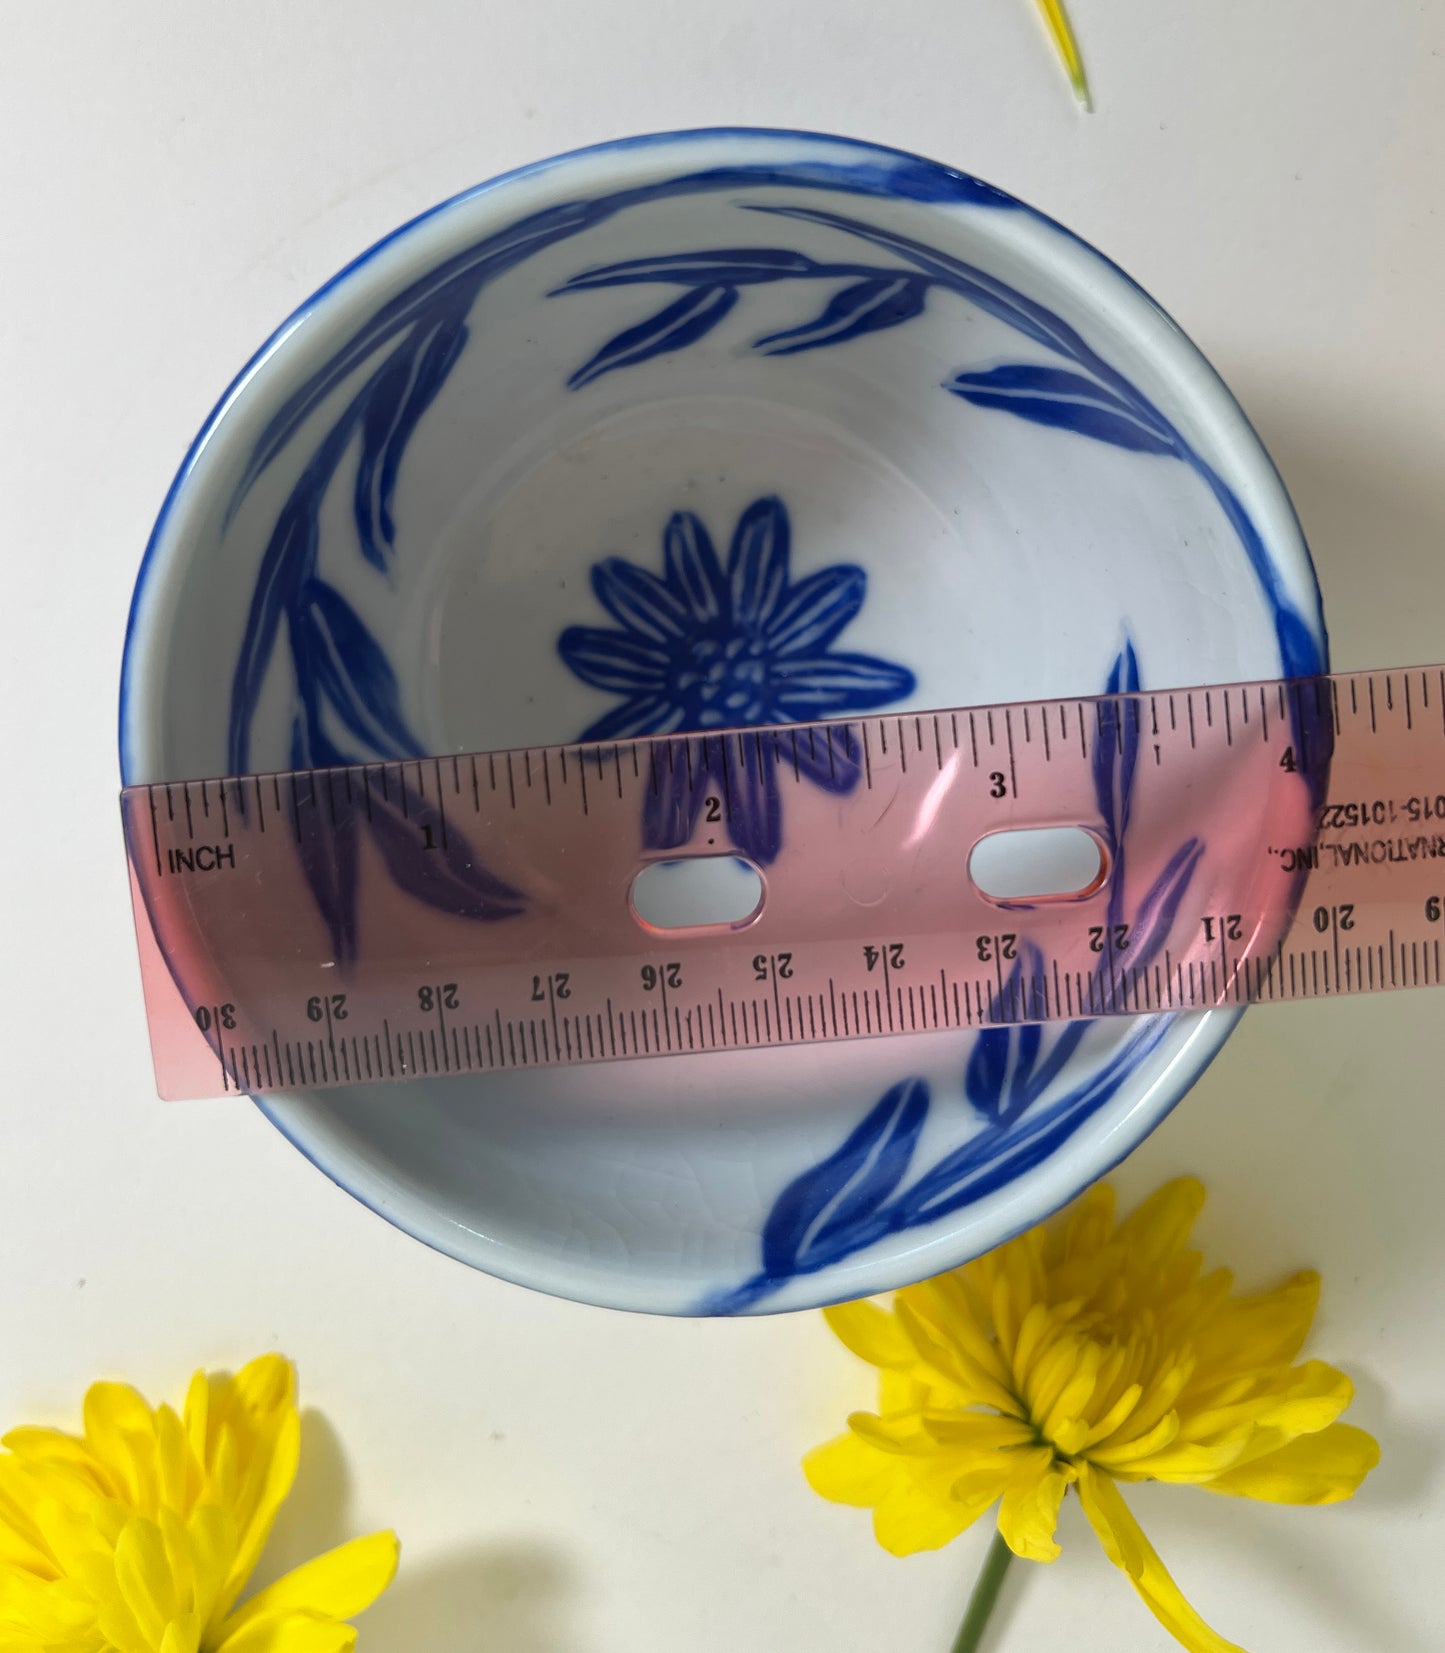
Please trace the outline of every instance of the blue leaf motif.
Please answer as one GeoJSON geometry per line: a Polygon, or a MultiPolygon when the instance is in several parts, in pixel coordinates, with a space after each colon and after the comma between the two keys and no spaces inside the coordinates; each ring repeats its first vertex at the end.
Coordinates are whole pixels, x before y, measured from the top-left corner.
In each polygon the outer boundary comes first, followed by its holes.
{"type": "Polygon", "coordinates": [[[596,268],[577,274],[548,296],[634,284],[733,285],[759,284],[787,278],[812,277],[829,273],[830,269],[799,253],[781,248],[721,249],[646,257],[596,268]]]}
{"type": "Polygon", "coordinates": [[[402,456],[419,422],[436,397],[467,342],[467,330],[460,313],[426,323],[420,321],[370,382],[361,418],[361,450],[353,492],[353,508],[361,554],[382,572],[396,546],[392,503],[402,456]]]}
{"type": "Polygon", "coordinates": [[[766,335],[755,342],[754,348],[764,355],[788,355],[836,344],[905,323],[922,313],[926,301],[928,284],[920,277],[902,275],[864,278],[833,296],[820,317],[794,328],[766,335]]]}
{"type": "Polygon", "coordinates": [[[741,740],[741,762],[734,771],[736,782],[732,799],[729,832],[735,846],[758,866],[766,867],[775,860],[782,847],[782,808],[776,769],[776,758],[771,746],[756,738],[741,740]]]}
{"type": "Polygon", "coordinates": [[[737,289],[729,285],[701,285],[689,291],[650,318],[612,337],[589,361],[569,377],[568,388],[579,389],[611,371],[640,364],[662,354],[689,346],[710,331],[737,304],[737,289]]]}
{"type": "Polygon", "coordinates": [[[1003,1111],[1003,1094],[1010,1061],[1014,1029],[989,1028],[979,1034],[965,1067],[964,1088],[966,1097],[980,1115],[991,1122],[997,1119],[1003,1111]]]}
{"type": "Polygon", "coordinates": [[[231,774],[245,774],[249,768],[251,726],[283,620],[293,612],[315,571],[319,548],[318,493],[323,491],[349,443],[356,423],[350,412],[339,421],[308,464],[296,486],[279,513],[263,555],[233,675],[228,733],[228,763],[231,774]]]}
{"type": "Polygon", "coordinates": [[[785,1276],[810,1266],[810,1257],[823,1250],[825,1240],[835,1241],[878,1211],[904,1177],[930,1106],[930,1089],[924,1080],[910,1077],[893,1086],[868,1113],[837,1151],[788,1185],[778,1197],[762,1234],[763,1267],[770,1275],[785,1276]]]}
{"type": "MultiPolygon", "coordinates": [[[[928,1094],[922,1079],[907,1079],[887,1093],[834,1154],[784,1188],[765,1228],[761,1270],[740,1285],[705,1299],[703,1312],[734,1313],[752,1307],[798,1275],[822,1270],[892,1234],[930,1224],[986,1196],[1047,1159],[1114,1095],[1140,1060],[1163,1039],[1169,1018],[1149,1018],[1087,1078],[1059,1096],[1050,1094],[1092,1024],[1081,1018],[1054,1031],[1033,1022],[982,1030],[971,1049],[963,1077],[964,1097],[985,1126],[907,1182],[917,1130],[911,1134],[906,1158],[891,1142],[890,1132],[901,1129],[902,1097],[915,1085],[928,1094]]],[[[1140,720],[1129,703],[1124,716],[1107,720],[1095,742],[1092,776],[1106,831],[1114,836],[1114,903],[1122,902],[1127,844],[1124,839],[1141,738],[1140,720]]],[[[1142,969],[1164,945],[1203,851],[1192,837],[1178,849],[1135,912],[1128,959],[1142,969]]],[[[1029,1015],[1043,966],[1041,951],[1026,943],[996,990],[1001,1015],[1029,1015]]],[[[1129,696],[1140,689],[1139,662],[1128,638],[1110,668],[1104,693],[1129,696]]]]}
{"type": "Polygon", "coordinates": [[[800,207],[753,205],[747,210],[825,226],[902,256],[921,275],[954,292],[1046,349],[1068,351],[1065,341],[1066,325],[1054,314],[982,270],[906,236],[832,212],[800,207]]]}
{"type": "MultiPolygon", "coordinates": [[[[1120,704],[1106,701],[1098,705],[1091,766],[1097,805],[1113,851],[1118,851],[1126,836],[1138,753],[1142,737],[1137,703],[1120,704]]],[[[1127,640],[1114,661],[1103,692],[1108,696],[1137,694],[1141,683],[1137,655],[1131,640],[1127,640]]],[[[1122,878],[1115,876],[1115,889],[1122,889],[1122,878]]]]}
{"type": "MultiPolygon", "coordinates": [[[[990,1027],[979,1034],[964,1071],[964,1093],[974,1110],[991,1123],[1005,1124],[1022,1113],[1043,1090],[1035,1072],[1042,1043],[1042,1028],[1035,1023],[1012,1027],[990,1027]]],[[[1019,954],[996,996],[1001,1015],[1022,1015],[1028,1012],[1027,986],[1042,974],[1042,954],[1030,943],[1019,954]]]]}
{"type": "Polygon", "coordinates": [[[1025,366],[1009,366],[981,372],[961,371],[945,382],[943,388],[976,406],[1005,411],[1034,423],[1067,430],[1131,451],[1160,455],[1175,455],[1176,444],[1140,419],[1094,380],[1073,374],[1039,369],[1044,379],[1071,381],[1066,394],[1055,388],[1046,392],[1032,382],[1035,375],[1025,366]]]}
{"type": "Polygon", "coordinates": [[[467,841],[454,826],[449,826],[431,803],[403,783],[399,794],[373,787],[369,793],[371,834],[395,884],[417,899],[449,914],[481,921],[494,921],[511,917],[525,909],[525,897],[477,862],[467,841]],[[424,829],[429,827],[434,849],[424,847],[424,829]]]}
{"type": "Polygon", "coordinates": [[[355,960],[357,948],[356,897],[358,874],[358,827],[353,811],[335,809],[333,800],[325,797],[325,780],[315,772],[346,764],[350,760],[330,743],[315,724],[314,715],[304,710],[293,721],[290,761],[292,768],[310,770],[308,791],[304,782],[298,782],[294,823],[303,873],[329,933],[335,963],[343,969],[355,960]]]}
{"type": "Polygon", "coordinates": [[[1134,922],[1130,944],[1136,967],[1141,968],[1155,957],[1167,940],[1179,908],[1203,852],[1203,844],[1192,836],[1176,851],[1139,906],[1134,922]]]}
{"type": "Polygon", "coordinates": [[[292,640],[304,678],[308,670],[318,689],[353,734],[372,750],[420,756],[421,747],[402,714],[398,683],[384,651],[359,616],[335,588],[319,578],[307,583],[308,602],[292,622],[298,635],[292,640]]]}
{"type": "Polygon", "coordinates": [[[984,1130],[946,1156],[901,1192],[888,1209],[890,1231],[904,1230],[935,1221],[1008,1184],[1026,1170],[1044,1161],[1111,1097],[1131,1071],[1162,1039],[1169,1025],[1168,1018],[1148,1018],[1141,1023],[1138,1031],[1094,1075],[1056,1100],[1015,1121],[1011,1130],[984,1130]]]}

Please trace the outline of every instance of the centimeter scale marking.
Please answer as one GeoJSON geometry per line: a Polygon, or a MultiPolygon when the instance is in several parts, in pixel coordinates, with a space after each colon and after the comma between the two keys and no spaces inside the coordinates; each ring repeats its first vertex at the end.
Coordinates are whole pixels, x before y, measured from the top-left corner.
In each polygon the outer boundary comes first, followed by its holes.
{"type": "Polygon", "coordinates": [[[278,1090],[1294,1000],[1441,984],[1445,845],[1445,667],[867,717],[842,721],[128,787],[123,804],[158,1081],[165,1096],[278,1090]],[[744,924],[662,931],[640,921],[629,902],[633,876],[650,861],[739,854],[740,823],[779,811],[782,849],[762,868],[766,897],[744,924]],[[968,851],[985,835],[1052,825],[1081,826],[1098,841],[1102,876],[1083,891],[1022,903],[986,898],[968,875],[968,851]]]}

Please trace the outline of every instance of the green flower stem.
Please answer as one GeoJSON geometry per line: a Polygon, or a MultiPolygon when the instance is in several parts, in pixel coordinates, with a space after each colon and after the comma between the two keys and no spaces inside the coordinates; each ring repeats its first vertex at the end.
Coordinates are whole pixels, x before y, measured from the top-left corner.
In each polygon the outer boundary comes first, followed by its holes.
{"type": "Polygon", "coordinates": [[[997,1601],[1001,1585],[1013,1555],[1000,1533],[996,1532],[972,1592],[964,1618],[950,1653],[976,1653],[997,1601]]]}

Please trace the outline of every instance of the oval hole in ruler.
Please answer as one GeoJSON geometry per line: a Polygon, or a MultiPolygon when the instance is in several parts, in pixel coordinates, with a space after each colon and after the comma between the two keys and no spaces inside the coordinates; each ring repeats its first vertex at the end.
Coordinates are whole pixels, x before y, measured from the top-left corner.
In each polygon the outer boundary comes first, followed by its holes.
{"type": "Polygon", "coordinates": [[[1006,902],[1058,901],[1088,897],[1100,888],[1108,870],[1104,846],[1093,832],[1078,825],[998,831],[987,835],[976,843],[969,857],[968,872],[979,892],[990,900],[1006,902]]]}
{"type": "Polygon", "coordinates": [[[695,857],[654,862],[643,868],[632,881],[631,897],[634,914],[649,928],[676,930],[722,925],[738,928],[753,920],[762,909],[763,881],[754,865],[734,855],[695,857]]]}

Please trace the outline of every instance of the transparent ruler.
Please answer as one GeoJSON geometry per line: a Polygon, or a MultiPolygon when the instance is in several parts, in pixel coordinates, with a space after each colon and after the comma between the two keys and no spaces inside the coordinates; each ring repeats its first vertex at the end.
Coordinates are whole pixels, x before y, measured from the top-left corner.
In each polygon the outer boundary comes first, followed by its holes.
{"type": "Polygon", "coordinates": [[[295,1089],[1119,1015],[1144,1015],[1439,984],[1445,959],[1445,668],[1435,667],[981,707],[139,786],[121,796],[158,1089],[166,1098],[295,1089]],[[734,908],[682,924],[662,924],[645,894],[649,879],[708,881],[734,908]]]}

